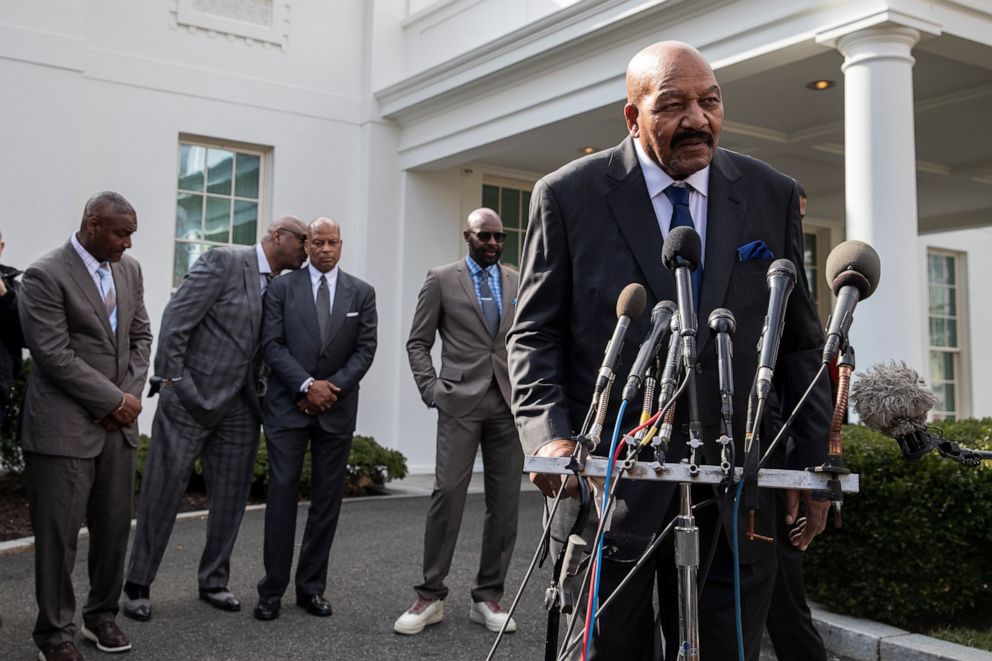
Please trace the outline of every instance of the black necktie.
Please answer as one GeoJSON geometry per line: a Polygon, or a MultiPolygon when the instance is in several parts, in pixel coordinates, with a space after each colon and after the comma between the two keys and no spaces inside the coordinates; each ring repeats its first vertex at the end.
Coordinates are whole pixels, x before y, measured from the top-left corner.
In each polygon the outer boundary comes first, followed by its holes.
{"type": "Polygon", "coordinates": [[[321,340],[322,345],[326,343],[330,312],[330,307],[329,292],[325,275],[321,274],[320,279],[320,283],[317,290],[316,303],[316,311],[321,340]]]}
{"type": "MultiPolygon", "coordinates": [[[[691,187],[687,184],[683,186],[672,184],[663,191],[673,206],[673,211],[669,231],[675,228],[684,226],[695,229],[689,206],[689,194],[691,187]]],[[[701,262],[692,273],[692,280],[694,304],[698,312],[701,290],[703,270],[701,262]]]]}
{"type": "Polygon", "coordinates": [[[500,322],[498,305],[493,296],[489,283],[488,271],[482,270],[476,274],[480,279],[480,294],[482,311],[489,331],[493,338],[498,333],[500,322]]]}

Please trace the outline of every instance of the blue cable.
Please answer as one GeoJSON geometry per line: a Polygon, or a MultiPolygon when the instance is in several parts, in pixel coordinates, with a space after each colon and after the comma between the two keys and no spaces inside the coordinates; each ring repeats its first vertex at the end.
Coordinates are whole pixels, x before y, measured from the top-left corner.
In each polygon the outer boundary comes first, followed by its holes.
{"type": "MultiPolygon", "coordinates": [[[[622,400],[619,409],[608,454],[608,461],[604,484],[604,491],[601,515],[601,520],[605,520],[609,499],[611,475],[614,462],[613,458],[620,435],[620,430],[623,417],[628,404],[628,400],[622,400]]],[[[587,623],[589,630],[589,634],[585,653],[586,657],[590,654],[593,637],[593,631],[595,624],[595,614],[598,610],[599,594],[598,594],[600,579],[603,538],[601,534],[597,539],[594,553],[595,557],[595,571],[593,587],[593,599],[591,611],[585,615],[590,619],[587,623]]],[[[602,530],[605,534],[605,524],[602,530]]]]}
{"type": "Polygon", "coordinates": [[[732,534],[732,543],[734,590],[735,620],[739,661],[745,661],[744,653],[741,598],[741,586],[739,556],[738,520],[740,498],[745,480],[740,480],[737,484],[733,507],[732,534]]]}

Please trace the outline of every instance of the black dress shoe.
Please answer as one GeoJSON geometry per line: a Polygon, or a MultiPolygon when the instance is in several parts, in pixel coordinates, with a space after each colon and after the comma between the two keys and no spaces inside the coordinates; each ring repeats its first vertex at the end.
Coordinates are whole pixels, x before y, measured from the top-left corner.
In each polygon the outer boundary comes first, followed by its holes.
{"type": "Polygon", "coordinates": [[[232,612],[240,611],[241,607],[241,603],[235,595],[225,588],[219,588],[221,589],[209,590],[200,589],[199,594],[199,598],[217,609],[232,612]]]}
{"type": "Polygon", "coordinates": [[[297,596],[297,605],[301,606],[310,614],[315,616],[324,617],[330,616],[333,613],[331,605],[322,595],[316,594],[305,596],[297,596]]]}
{"type": "Polygon", "coordinates": [[[280,613],[280,601],[259,601],[254,610],[254,617],[259,620],[264,621],[268,621],[276,619],[280,613]]]}

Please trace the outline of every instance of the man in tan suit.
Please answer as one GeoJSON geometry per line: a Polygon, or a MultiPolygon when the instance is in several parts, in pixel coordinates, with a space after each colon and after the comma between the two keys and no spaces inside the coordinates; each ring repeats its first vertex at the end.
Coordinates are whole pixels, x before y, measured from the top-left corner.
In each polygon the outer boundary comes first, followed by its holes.
{"type": "Polygon", "coordinates": [[[116,623],[129,532],[138,429],[136,419],[141,410],[141,392],[146,376],[152,336],[143,300],[143,283],[139,263],[124,254],[138,225],[133,207],[117,193],[103,192],[87,202],[80,228],[65,244],[43,256],[25,271],[19,296],[19,310],[23,333],[33,361],[24,402],[20,442],[24,452],[31,521],[35,537],[35,584],[39,612],[33,635],[43,661],[76,661],[82,658],[75,645],[75,596],[72,579],[79,530],[85,518],[89,533],[88,573],[91,587],[83,611],[82,634],[104,653],[127,652],[132,646],[116,623]]]}
{"type": "MultiPolygon", "coordinates": [[[[515,541],[523,455],[509,407],[510,395],[505,337],[513,318],[518,282],[518,271],[498,264],[506,234],[499,216],[492,209],[480,208],[470,214],[463,235],[468,247],[468,256],[454,263],[431,269],[421,290],[407,347],[413,375],[426,405],[438,410],[435,486],[431,498],[426,527],[422,583],[414,587],[419,598],[395,621],[394,632],[411,635],[443,619],[443,601],[449,592],[443,581],[449,572],[477,451],[481,443],[484,466],[486,512],[480,566],[472,592],[471,620],[487,627],[491,631],[499,631],[508,616],[499,603],[515,541]],[[442,340],[442,362],[439,374],[435,371],[430,352],[438,332],[442,340]]],[[[516,629],[512,619],[507,626],[508,633],[516,629]]]]}

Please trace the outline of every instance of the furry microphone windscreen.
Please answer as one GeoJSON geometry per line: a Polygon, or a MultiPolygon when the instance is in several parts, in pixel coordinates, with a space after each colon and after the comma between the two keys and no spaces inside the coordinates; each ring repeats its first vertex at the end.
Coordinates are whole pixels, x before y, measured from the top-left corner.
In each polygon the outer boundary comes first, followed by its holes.
{"type": "Polygon", "coordinates": [[[924,425],[927,414],[937,403],[937,399],[917,372],[902,362],[897,363],[893,361],[887,365],[875,364],[867,372],[855,374],[857,378],[851,387],[850,399],[858,416],[865,425],[887,436],[897,439],[913,432],[916,425],[924,425]]]}

